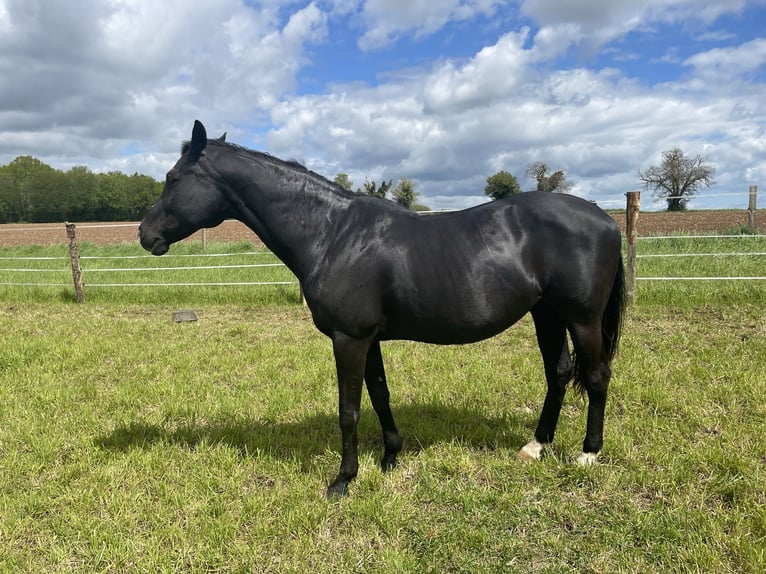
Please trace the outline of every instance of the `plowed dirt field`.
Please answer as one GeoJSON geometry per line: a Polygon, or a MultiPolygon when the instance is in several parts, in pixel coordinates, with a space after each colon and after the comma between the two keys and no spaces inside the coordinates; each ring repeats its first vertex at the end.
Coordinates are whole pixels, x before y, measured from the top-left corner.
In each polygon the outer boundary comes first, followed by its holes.
{"type": "MultiPolygon", "coordinates": [[[[711,210],[709,211],[691,211],[678,213],[658,212],[643,212],[638,217],[638,232],[640,236],[660,235],[672,233],[693,234],[718,233],[747,224],[747,212],[743,210],[711,210]]],[[[0,246],[41,245],[66,244],[67,240],[64,223],[50,223],[46,224],[12,224],[0,225],[0,246]]],[[[119,244],[137,241],[137,233],[138,223],[87,223],[77,224],[76,230],[78,243],[88,242],[96,244],[119,244]]],[[[244,240],[259,244],[259,239],[247,228],[237,221],[227,221],[217,227],[206,230],[206,241],[211,242],[232,242],[244,240]]],[[[766,233],[766,214],[756,216],[760,233],[766,233]]],[[[624,232],[625,214],[614,214],[613,216],[624,232]]],[[[201,241],[202,232],[197,232],[186,241],[201,241]]]]}

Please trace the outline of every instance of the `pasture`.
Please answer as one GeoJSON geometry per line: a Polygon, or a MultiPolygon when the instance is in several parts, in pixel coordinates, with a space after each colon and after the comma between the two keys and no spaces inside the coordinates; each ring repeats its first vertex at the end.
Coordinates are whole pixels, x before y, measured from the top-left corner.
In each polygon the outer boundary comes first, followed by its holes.
{"type": "MultiPolygon", "coordinates": [[[[382,447],[377,419],[365,396],[360,427],[360,474],[345,500],[327,501],[323,494],[338,465],[337,392],[330,342],[314,329],[307,310],[298,304],[297,286],[87,287],[86,305],[73,304],[70,287],[3,286],[0,294],[0,572],[42,572],[762,572],[766,567],[766,330],[764,281],[640,281],[613,371],[601,464],[589,469],[573,465],[584,429],[584,400],[569,392],[554,445],[540,463],[524,466],[514,455],[532,434],[546,389],[532,324],[528,318],[494,339],[468,346],[441,347],[405,342],[384,343],[392,405],[405,445],[398,468],[385,475],[376,468],[382,447]],[[174,324],[170,313],[184,307],[196,308],[199,322],[174,324]]],[[[640,258],[639,275],[764,275],[763,257],[640,258]]],[[[699,239],[641,244],[639,254],[680,251],[766,251],[766,239],[741,239],[723,245],[699,239]]],[[[84,259],[86,283],[138,282],[142,272],[88,274],[88,268],[114,268],[114,260],[84,259]]],[[[81,255],[126,257],[141,254],[135,246],[103,247],[85,244],[81,255]]],[[[53,257],[66,250],[60,247],[0,249],[2,256],[53,257]]],[[[207,268],[193,281],[226,282],[231,273],[207,268]]],[[[209,251],[252,252],[252,245],[211,245],[209,251]]],[[[66,264],[44,274],[71,284],[66,264]]],[[[280,268],[262,268],[265,277],[279,279],[280,268]]],[[[171,253],[192,254],[195,246],[180,246],[171,253]]],[[[62,265],[51,260],[30,260],[28,265],[62,265]]],[[[146,260],[148,265],[174,265],[164,259],[146,260]]],[[[2,272],[0,281],[13,282],[17,276],[2,272]]],[[[161,272],[168,283],[185,281],[161,272]]],[[[231,259],[252,264],[251,255],[231,259]]],[[[254,269],[234,270],[248,277],[254,269]]]]}

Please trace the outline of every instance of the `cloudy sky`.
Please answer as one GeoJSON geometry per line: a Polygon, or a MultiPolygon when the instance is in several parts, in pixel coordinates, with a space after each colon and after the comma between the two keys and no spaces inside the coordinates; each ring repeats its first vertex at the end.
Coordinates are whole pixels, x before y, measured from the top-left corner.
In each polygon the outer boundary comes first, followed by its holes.
{"type": "MultiPolygon", "coordinates": [[[[526,190],[534,185],[523,177],[526,165],[536,160],[566,171],[574,192],[608,207],[624,206],[623,192],[640,188],[636,170],[659,163],[662,151],[679,146],[689,155],[706,154],[716,169],[716,184],[691,206],[746,208],[748,185],[766,186],[766,0],[199,0],[0,0],[0,165],[29,154],[61,170],[83,164],[95,171],[141,172],[161,180],[177,158],[180,141],[189,138],[194,118],[204,122],[211,138],[226,130],[230,141],[301,162],[329,178],[346,171],[358,187],[366,179],[412,178],[424,204],[441,209],[465,207],[483,201],[486,178],[502,168],[516,175],[526,190]]],[[[646,193],[641,207],[652,207],[646,193]]]]}

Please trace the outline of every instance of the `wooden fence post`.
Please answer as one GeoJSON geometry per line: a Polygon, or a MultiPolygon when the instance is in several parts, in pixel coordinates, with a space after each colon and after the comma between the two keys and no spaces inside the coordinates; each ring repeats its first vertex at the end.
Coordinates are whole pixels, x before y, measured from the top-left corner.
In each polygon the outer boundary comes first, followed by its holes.
{"type": "Polygon", "coordinates": [[[633,304],[635,300],[636,266],[636,252],[637,222],[640,209],[640,191],[627,192],[626,219],[627,253],[627,298],[629,304],[633,304]]]}
{"type": "Polygon", "coordinates": [[[69,241],[69,246],[71,265],[76,299],[78,303],[84,303],[84,291],[77,244],[75,232],[75,224],[67,222],[65,224],[67,236],[69,241]]]}
{"type": "Polygon", "coordinates": [[[748,217],[748,229],[750,233],[755,234],[757,230],[756,221],[756,208],[757,186],[754,185],[749,187],[749,194],[748,217]]]}

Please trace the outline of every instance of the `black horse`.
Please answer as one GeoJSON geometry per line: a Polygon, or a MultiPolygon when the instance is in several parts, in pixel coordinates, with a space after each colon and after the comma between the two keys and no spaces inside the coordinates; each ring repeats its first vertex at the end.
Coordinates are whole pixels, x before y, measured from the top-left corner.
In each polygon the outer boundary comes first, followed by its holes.
{"type": "Polygon", "coordinates": [[[483,340],[504,330],[531,311],[547,379],[547,392],[534,438],[517,454],[521,460],[534,461],[553,438],[567,385],[571,379],[588,397],[587,428],[579,463],[593,463],[603,444],[603,420],[612,360],[617,349],[625,303],[620,229],[599,207],[572,196],[549,193],[525,193],[457,212],[420,216],[389,201],[350,192],[297,164],[217,140],[208,140],[204,126],[196,120],[191,140],[183,145],[181,158],[168,173],[161,197],[147,213],[139,229],[141,245],[155,255],[167,253],[169,246],[202,228],[216,226],[229,217],[242,221],[286,264],[299,280],[316,327],[332,340],[338,379],[342,458],[338,475],[328,488],[328,496],[344,494],[358,470],[357,433],[363,379],[382,427],[385,450],[380,466],[385,470],[392,468],[403,445],[391,412],[380,346],[381,340],[402,339],[442,344],[459,344],[483,340]],[[575,350],[570,356],[567,330],[575,350]]]}

